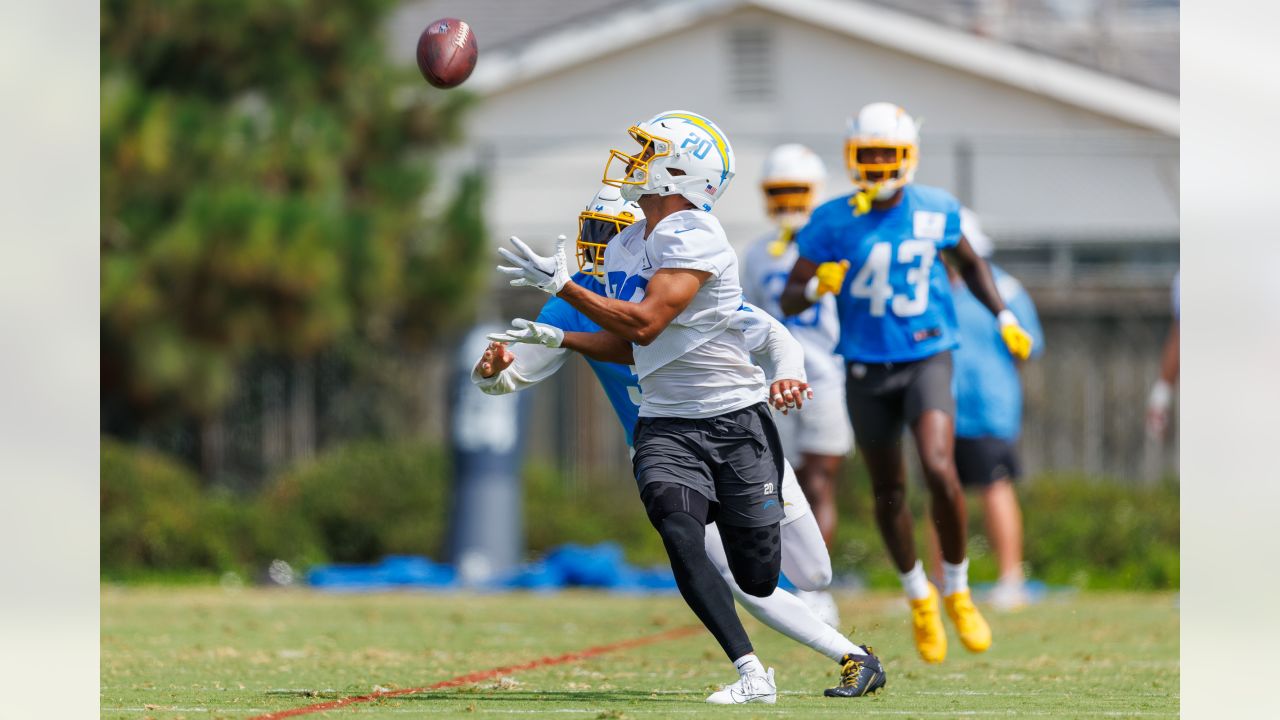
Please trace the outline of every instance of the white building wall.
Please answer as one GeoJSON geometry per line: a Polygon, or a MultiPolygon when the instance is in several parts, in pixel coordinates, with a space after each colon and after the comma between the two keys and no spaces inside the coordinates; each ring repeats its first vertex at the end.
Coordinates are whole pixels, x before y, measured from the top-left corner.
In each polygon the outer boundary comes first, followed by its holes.
{"type": "Polygon", "coordinates": [[[893,100],[924,121],[919,182],[943,186],[967,197],[996,239],[1047,236],[1075,239],[1126,237],[1176,237],[1178,140],[1025,91],[754,8],[745,8],[583,66],[556,73],[484,98],[472,115],[468,130],[471,151],[487,157],[493,175],[488,213],[495,241],[517,233],[546,248],[557,231],[573,237],[577,213],[596,189],[610,147],[631,149],[626,127],[661,110],[688,109],[709,116],[725,130],[737,154],[739,174],[715,211],[739,248],[767,227],[757,189],[763,156],[776,142],[806,142],[823,156],[831,173],[830,194],[848,191],[842,156],[843,132],[848,116],[863,104],[877,100],[893,100]],[[775,95],[770,102],[745,102],[731,97],[729,34],[737,26],[763,27],[771,31],[775,95]],[[957,162],[957,146],[969,145],[973,160],[957,162]]]}

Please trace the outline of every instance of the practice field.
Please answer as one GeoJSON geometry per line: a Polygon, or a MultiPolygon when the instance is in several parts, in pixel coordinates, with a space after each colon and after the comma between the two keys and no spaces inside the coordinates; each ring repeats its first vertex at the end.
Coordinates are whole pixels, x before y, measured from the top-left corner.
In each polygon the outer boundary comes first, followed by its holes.
{"type": "MultiPolygon", "coordinates": [[[[888,665],[888,686],[877,696],[850,700],[823,698],[820,692],[836,680],[836,664],[743,616],[761,659],[776,670],[780,694],[777,706],[715,707],[702,703],[708,692],[734,679],[731,668],[706,631],[681,632],[697,622],[677,596],[626,597],[589,593],[484,596],[419,594],[333,595],[302,591],[107,588],[102,591],[101,704],[104,718],[250,718],[269,713],[308,718],[501,717],[656,718],[706,716],[818,718],[827,717],[1174,717],[1179,712],[1179,618],[1174,596],[1167,594],[1081,594],[1047,602],[1014,614],[988,614],[996,639],[990,652],[976,657],[962,649],[949,624],[950,656],[941,666],[924,666],[912,649],[905,604],[895,593],[840,596],[841,615],[858,641],[871,643],[888,665]],[[387,690],[393,693],[416,688],[427,689],[311,711],[302,709],[387,690]],[[587,650],[633,640],[644,642],[601,652],[587,650]]],[[[49,698],[50,716],[57,716],[57,699],[49,698]]]]}

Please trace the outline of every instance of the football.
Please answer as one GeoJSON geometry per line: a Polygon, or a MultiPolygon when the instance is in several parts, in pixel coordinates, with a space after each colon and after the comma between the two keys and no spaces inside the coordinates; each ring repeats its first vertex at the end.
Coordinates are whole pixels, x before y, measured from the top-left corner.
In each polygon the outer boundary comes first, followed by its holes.
{"type": "Polygon", "coordinates": [[[442,18],[431,23],[420,35],[417,47],[417,63],[422,76],[433,86],[439,88],[453,88],[464,82],[472,73],[478,57],[478,48],[474,34],[469,24],[456,18],[442,18]]]}

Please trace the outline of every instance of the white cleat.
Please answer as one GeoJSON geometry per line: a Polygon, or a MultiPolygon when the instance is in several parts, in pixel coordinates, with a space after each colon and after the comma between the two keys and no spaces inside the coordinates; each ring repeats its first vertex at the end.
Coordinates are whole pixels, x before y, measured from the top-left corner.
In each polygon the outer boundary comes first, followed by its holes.
{"type": "Polygon", "coordinates": [[[819,620],[835,629],[840,630],[839,610],[833,597],[829,591],[795,591],[796,596],[800,598],[819,620]]]}
{"type": "Polygon", "coordinates": [[[742,704],[755,702],[770,704],[775,704],[777,699],[777,691],[774,679],[774,668],[769,668],[766,674],[753,673],[740,677],[738,681],[721,689],[708,697],[705,702],[713,704],[742,704]]]}

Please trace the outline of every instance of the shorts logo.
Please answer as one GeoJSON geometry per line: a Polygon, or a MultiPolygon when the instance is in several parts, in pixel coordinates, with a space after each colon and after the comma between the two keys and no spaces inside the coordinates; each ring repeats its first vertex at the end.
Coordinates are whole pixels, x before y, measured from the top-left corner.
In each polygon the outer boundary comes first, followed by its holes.
{"type": "Polygon", "coordinates": [[[867,368],[866,365],[859,363],[851,364],[849,370],[851,376],[855,379],[861,379],[865,377],[867,372],[867,368]]]}
{"type": "Polygon", "coordinates": [[[764,503],[761,509],[766,510],[773,506],[777,505],[776,500],[770,499],[764,503]]]}

